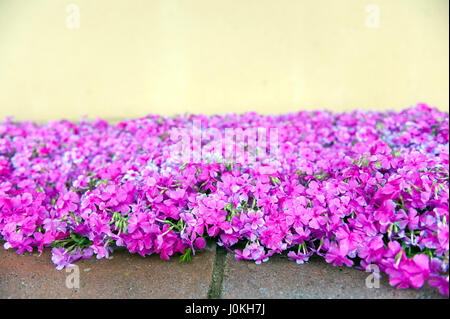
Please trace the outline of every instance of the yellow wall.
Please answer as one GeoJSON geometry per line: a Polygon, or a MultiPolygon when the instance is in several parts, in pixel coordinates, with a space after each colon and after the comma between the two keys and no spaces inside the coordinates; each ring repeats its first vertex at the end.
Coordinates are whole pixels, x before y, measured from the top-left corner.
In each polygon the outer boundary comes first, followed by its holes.
{"type": "Polygon", "coordinates": [[[449,104],[449,0],[150,0],[0,0],[0,118],[12,115],[19,120],[78,119],[87,113],[90,118],[101,117],[111,120],[141,116],[148,114],[208,113],[242,112],[252,110],[264,113],[275,113],[305,109],[402,109],[423,100],[444,110],[449,104]],[[66,28],[67,7],[71,3],[78,5],[80,12],[80,29],[66,28]],[[379,28],[367,28],[366,21],[372,12],[366,12],[366,6],[372,3],[378,5],[380,12],[379,28]]]}

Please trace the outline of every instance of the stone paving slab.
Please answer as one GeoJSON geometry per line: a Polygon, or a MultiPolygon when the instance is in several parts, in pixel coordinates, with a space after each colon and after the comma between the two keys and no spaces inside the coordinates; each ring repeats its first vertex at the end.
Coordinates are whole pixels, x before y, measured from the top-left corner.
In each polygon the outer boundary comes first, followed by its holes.
{"type": "Polygon", "coordinates": [[[380,281],[380,288],[366,289],[366,279],[369,273],[360,270],[344,267],[335,267],[327,263],[319,257],[314,257],[307,263],[301,265],[280,256],[272,256],[268,262],[259,265],[246,261],[237,261],[232,254],[228,254],[225,261],[225,265],[222,290],[222,298],[284,298],[288,299],[313,298],[350,298],[354,299],[369,298],[385,298],[389,299],[398,298],[414,298],[444,298],[436,289],[427,285],[419,290],[410,289],[406,290],[398,290],[390,286],[387,279],[384,275],[380,281]]]}
{"type": "Polygon", "coordinates": [[[198,299],[210,297],[235,298],[387,298],[445,298],[438,293],[437,289],[427,286],[419,290],[398,290],[390,286],[386,277],[381,278],[380,289],[367,289],[365,283],[368,273],[345,267],[334,267],[315,256],[308,264],[300,265],[280,256],[274,256],[266,263],[259,265],[245,261],[236,261],[233,254],[225,254],[212,245],[192,258],[192,262],[179,264],[177,257],[169,261],[161,260],[158,255],[144,258],[136,254],[131,254],[125,250],[116,251],[110,260],[98,260],[93,258],[76,262],[80,276],[79,289],[70,289],[66,287],[66,279],[74,272],[65,270],[57,271],[50,259],[50,249],[45,250],[40,257],[37,253],[18,255],[12,250],[4,250],[0,248],[0,298],[179,298],[198,299]]]}
{"type": "Polygon", "coordinates": [[[192,258],[192,262],[179,264],[177,256],[169,261],[162,260],[156,255],[144,258],[136,254],[131,254],[125,250],[115,251],[110,260],[92,258],[85,260],[80,260],[75,263],[79,268],[80,280],[78,289],[66,288],[66,278],[74,273],[72,269],[68,273],[66,269],[58,271],[51,261],[50,250],[45,250],[40,257],[37,253],[31,254],[18,255],[12,250],[5,250],[0,247],[0,298],[197,298],[207,298],[215,256],[215,246],[210,246],[192,258]]]}

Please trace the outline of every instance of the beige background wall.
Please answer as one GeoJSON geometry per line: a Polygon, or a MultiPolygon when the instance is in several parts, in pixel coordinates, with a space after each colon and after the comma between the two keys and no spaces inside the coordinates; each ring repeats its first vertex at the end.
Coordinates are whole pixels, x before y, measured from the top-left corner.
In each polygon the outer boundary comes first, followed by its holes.
{"type": "Polygon", "coordinates": [[[20,120],[77,119],[86,114],[91,118],[100,117],[113,120],[153,114],[242,112],[252,110],[264,113],[276,113],[304,109],[325,108],[334,110],[404,108],[423,100],[444,110],[449,106],[449,6],[448,0],[161,0],[0,0],[0,118],[11,115],[20,120]],[[67,28],[67,18],[73,18],[74,11],[65,12],[70,3],[78,5],[80,16],[80,29],[67,28]],[[368,4],[375,4],[379,10],[379,28],[371,28],[375,11],[365,11],[368,4]]]}

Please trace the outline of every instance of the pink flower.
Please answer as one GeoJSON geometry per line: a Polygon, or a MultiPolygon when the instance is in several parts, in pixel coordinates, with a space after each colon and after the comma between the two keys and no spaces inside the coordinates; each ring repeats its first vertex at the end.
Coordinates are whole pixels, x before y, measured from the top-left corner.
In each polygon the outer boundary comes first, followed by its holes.
{"type": "Polygon", "coordinates": [[[341,246],[332,246],[328,252],[325,257],[326,262],[329,263],[333,263],[334,266],[342,266],[344,263],[347,267],[351,267],[353,265],[353,261],[352,261],[348,258],[347,257],[348,249],[349,248],[344,245],[339,245],[341,246]]]}
{"type": "Polygon", "coordinates": [[[70,191],[65,193],[58,199],[56,203],[56,207],[61,215],[65,215],[69,212],[75,212],[78,208],[79,198],[77,194],[74,192],[70,191]]]}

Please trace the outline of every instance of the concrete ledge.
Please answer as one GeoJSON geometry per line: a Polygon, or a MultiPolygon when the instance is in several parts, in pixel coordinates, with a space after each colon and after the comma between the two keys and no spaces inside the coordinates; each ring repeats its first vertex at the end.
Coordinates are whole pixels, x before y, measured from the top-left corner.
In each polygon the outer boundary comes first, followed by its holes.
{"type": "Polygon", "coordinates": [[[369,273],[355,269],[344,267],[335,267],[327,263],[321,258],[316,256],[307,263],[301,265],[280,256],[272,256],[268,262],[259,265],[249,262],[235,260],[234,256],[228,255],[226,259],[223,282],[222,298],[267,298],[350,298],[354,299],[361,298],[414,298],[442,298],[437,289],[427,286],[419,290],[410,289],[406,290],[399,290],[390,286],[385,275],[380,281],[380,288],[366,289],[366,279],[369,273]]]}
{"type": "Polygon", "coordinates": [[[31,254],[17,255],[15,251],[0,249],[0,298],[184,298],[191,299],[214,298],[251,298],[284,298],[289,299],[312,298],[405,298],[409,299],[426,298],[442,298],[437,289],[427,286],[419,290],[398,290],[390,286],[385,275],[380,282],[380,288],[368,289],[365,284],[368,273],[358,270],[345,267],[334,267],[318,257],[314,257],[308,264],[300,265],[281,256],[274,256],[266,263],[259,265],[245,261],[236,261],[234,255],[226,253],[224,249],[212,245],[192,258],[192,262],[179,264],[177,257],[169,261],[161,260],[157,255],[144,258],[136,254],[131,254],[125,250],[115,251],[110,260],[92,258],[76,262],[79,272],[79,288],[67,288],[66,281],[73,274],[73,270],[56,270],[50,259],[50,250],[46,249],[40,257],[37,253],[31,254]]]}
{"type": "Polygon", "coordinates": [[[179,264],[176,257],[169,261],[161,260],[157,255],[144,258],[136,254],[131,254],[125,250],[115,251],[110,260],[98,260],[94,258],[78,261],[74,264],[79,267],[79,289],[67,288],[66,283],[67,277],[74,273],[72,269],[69,273],[65,270],[57,271],[51,260],[50,249],[45,250],[39,258],[36,253],[32,254],[17,255],[15,251],[0,249],[0,298],[200,298],[207,298],[215,256],[215,247],[210,247],[194,256],[191,263],[179,264]]]}

